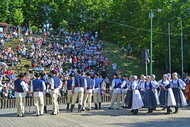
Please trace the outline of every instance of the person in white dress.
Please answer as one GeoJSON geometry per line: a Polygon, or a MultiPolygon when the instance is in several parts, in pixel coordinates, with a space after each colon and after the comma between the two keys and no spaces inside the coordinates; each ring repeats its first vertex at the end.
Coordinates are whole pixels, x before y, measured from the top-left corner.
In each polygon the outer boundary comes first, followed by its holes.
{"type": "Polygon", "coordinates": [[[173,111],[169,108],[172,106],[176,106],[176,102],[174,96],[171,86],[171,83],[170,82],[167,74],[164,74],[163,77],[164,78],[158,81],[158,82],[160,86],[160,92],[159,96],[160,106],[166,108],[167,108],[167,112],[164,114],[169,114],[173,111]]]}
{"type": "Polygon", "coordinates": [[[135,76],[131,76],[130,79],[131,82],[129,86],[128,85],[128,89],[126,99],[126,104],[129,106],[127,107],[132,109],[131,111],[133,115],[134,115],[138,114],[138,110],[144,106],[143,101],[141,97],[141,95],[138,89],[138,86],[136,80],[137,80],[137,76],[133,75],[135,76]]]}
{"type": "Polygon", "coordinates": [[[175,112],[175,114],[178,113],[178,109],[183,106],[186,106],[187,104],[185,97],[182,91],[183,90],[184,90],[186,85],[185,82],[183,82],[180,78],[179,80],[178,75],[176,72],[172,74],[172,78],[173,78],[171,81],[171,85],[172,83],[171,87],[173,91],[176,103],[174,114],[175,112]]]}

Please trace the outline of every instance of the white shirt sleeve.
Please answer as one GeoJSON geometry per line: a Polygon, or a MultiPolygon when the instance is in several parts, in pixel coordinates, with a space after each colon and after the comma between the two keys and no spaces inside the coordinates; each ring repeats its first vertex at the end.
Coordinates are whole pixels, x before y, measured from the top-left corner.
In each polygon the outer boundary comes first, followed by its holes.
{"type": "Polygon", "coordinates": [[[123,88],[126,84],[127,82],[124,80],[122,83],[121,88],[123,88]]]}
{"type": "Polygon", "coordinates": [[[159,86],[158,82],[156,81],[151,81],[153,88],[158,88],[159,86]]]}
{"type": "Polygon", "coordinates": [[[59,88],[61,88],[63,85],[63,83],[60,79],[60,84],[59,88]]]}
{"type": "Polygon", "coordinates": [[[22,80],[21,85],[23,89],[25,93],[26,92],[28,91],[28,86],[27,88],[28,84],[23,81],[22,80]]]}
{"type": "Polygon", "coordinates": [[[186,83],[180,79],[179,80],[179,84],[181,89],[185,89],[186,83]]]}
{"type": "Polygon", "coordinates": [[[69,81],[64,82],[66,83],[65,88],[67,90],[68,90],[67,87],[68,82],[67,84],[67,82],[69,81]]]}
{"type": "Polygon", "coordinates": [[[72,87],[76,86],[75,85],[75,80],[74,79],[76,78],[71,79],[73,80],[72,83],[72,87]]]}
{"type": "Polygon", "coordinates": [[[135,89],[137,85],[136,81],[135,83],[134,81],[132,84],[132,90],[136,90],[135,89]]]}
{"type": "Polygon", "coordinates": [[[51,89],[54,89],[54,82],[53,78],[50,79],[51,89]]]}
{"type": "Polygon", "coordinates": [[[115,85],[115,80],[113,78],[112,83],[112,87],[111,85],[110,90],[114,90],[113,89],[115,85]]]}
{"type": "Polygon", "coordinates": [[[87,87],[87,81],[88,80],[84,79],[84,85],[86,89],[87,87]]]}
{"type": "Polygon", "coordinates": [[[93,84],[93,89],[95,89],[95,79],[93,79],[94,83],[93,84]]]}
{"type": "Polygon", "coordinates": [[[46,86],[44,81],[42,81],[43,88],[44,92],[46,90],[46,86]]]}
{"type": "Polygon", "coordinates": [[[33,84],[31,80],[31,84],[30,91],[33,92],[33,84]]]}

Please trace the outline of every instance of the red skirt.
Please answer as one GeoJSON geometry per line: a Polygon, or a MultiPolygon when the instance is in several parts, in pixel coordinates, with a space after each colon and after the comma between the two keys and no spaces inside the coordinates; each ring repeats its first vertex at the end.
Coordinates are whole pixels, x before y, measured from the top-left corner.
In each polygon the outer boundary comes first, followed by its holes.
{"type": "Polygon", "coordinates": [[[185,88],[185,96],[187,101],[190,101],[190,84],[187,84],[185,88]]]}

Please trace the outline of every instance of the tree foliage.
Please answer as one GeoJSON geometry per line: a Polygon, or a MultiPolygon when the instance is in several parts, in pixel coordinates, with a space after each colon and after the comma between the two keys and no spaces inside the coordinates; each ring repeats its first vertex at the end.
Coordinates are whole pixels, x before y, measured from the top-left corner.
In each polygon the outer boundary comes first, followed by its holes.
{"type": "Polygon", "coordinates": [[[190,47],[189,41],[190,37],[189,33],[190,23],[190,0],[8,0],[1,0],[0,5],[0,22],[5,22],[17,25],[22,24],[35,27],[42,28],[48,23],[53,29],[64,28],[73,31],[79,30],[82,31],[98,31],[100,36],[105,40],[113,42],[126,47],[128,43],[132,44],[134,54],[137,56],[140,56],[141,51],[144,47],[149,48],[150,36],[150,18],[148,18],[149,13],[152,8],[154,13],[153,24],[153,58],[155,62],[154,65],[156,65],[164,71],[168,71],[168,22],[171,26],[171,36],[172,58],[172,70],[177,71],[181,70],[181,59],[180,40],[181,24],[183,24],[184,42],[184,49],[185,71],[189,71],[190,61],[186,60],[190,58],[190,51],[188,50],[190,47]],[[159,7],[162,12],[156,12],[159,7]]]}

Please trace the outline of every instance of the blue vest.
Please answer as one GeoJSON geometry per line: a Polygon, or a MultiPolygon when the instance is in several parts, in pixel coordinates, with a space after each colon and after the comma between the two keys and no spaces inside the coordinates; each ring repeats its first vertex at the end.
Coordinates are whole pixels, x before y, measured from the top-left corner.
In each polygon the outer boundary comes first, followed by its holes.
{"type": "MultiPolygon", "coordinates": [[[[149,85],[148,83],[149,89],[153,89],[151,81],[150,81],[149,85]]],[[[145,89],[147,89],[147,82],[145,82],[145,89]]]]}
{"type": "Polygon", "coordinates": [[[124,87],[123,88],[123,89],[127,89],[128,88],[129,80],[128,79],[124,80],[126,81],[126,83],[124,87]]]}
{"type": "Polygon", "coordinates": [[[84,77],[80,75],[76,76],[75,77],[75,87],[84,87],[84,77]]]}
{"type": "Polygon", "coordinates": [[[56,76],[51,77],[53,78],[54,82],[54,87],[55,89],[59,87],[60,85],[60,78],[56,76]]]}
{"type": "Polygon", "coordinates": [[[100,78],[95,78],[95,88],[100,88],[101,87],[102,79],[100,78]]]}
{"type": "Polygon", "coordinates": [[[89,78],[86,78],[87,84],[87,90],[90,89],[92,89],[94,84],[94,83],[93,79],[89,78]]]}
{"type": "Polygon", "coordinates": [[[20,93],[24,92],[22,85],[21,87],[21,83],[23,80],[22,79],[18,79],[14,81],[15,88],[15,92],[20,92],[20,93]]]}
{"type": "Polygon", "coordinates": [[[72,84],[73,80],[67,80],[67,90],[71,90],[72,86],[72,84]]]}
{"type": "Polygon", "coordinates": [[[174,86],[173,80],[171,81],[172,87],[173,88],[180,88],[179,78],[177,81],[177,85],[175,84],[174,86]]]}
{"type": "MultiPolygon", "coordinates": [[[[167,83],[167,86],[165,86],[166,89],[171,88],[172,84],[170,81],[168,85],[167,83]]],[[[162,80],[161,84],[163,84],[164,80],[162,80]]]]}
{"type": "Polygon", "coordinates": [[[43,80],[39,79],[34,79],[33,81],[32,79],[33,91],[34,92],[43,92],[44,88],[43,90],[43,83],[42,85],[43,80]]]}
{"type": "Polygon", "coordinates": [[[85,87],[84,81],[84,77],[80,75],[79,78],[80,83],[80,87],[85,87]]]}
{"type": "Polygon", "coordinates": [[[115,80],[115,84],[114,88],[121,88],[122,81],[118,78],[117,79],[113,79],[115,80]]]}

